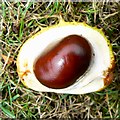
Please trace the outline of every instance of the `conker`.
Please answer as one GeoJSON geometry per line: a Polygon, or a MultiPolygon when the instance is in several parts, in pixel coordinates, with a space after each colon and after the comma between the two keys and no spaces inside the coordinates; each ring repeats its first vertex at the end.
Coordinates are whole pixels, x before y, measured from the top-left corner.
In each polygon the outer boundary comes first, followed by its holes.
{"type": "Polygon", "coordinates": [[[34,64],[34,72],[36,77],[39,81],[42,84],[50,88],[57,89],[65,88],[71,85],[82,75],[83,75],[88,68],[90,64],[91,60],[92,50],[90,45],[86,39],[81,36],[75,35],[70,35],[62,39],[60,43],[59,43],[53,48],[46,53],[37,58],[37,59],[34,64]]]}

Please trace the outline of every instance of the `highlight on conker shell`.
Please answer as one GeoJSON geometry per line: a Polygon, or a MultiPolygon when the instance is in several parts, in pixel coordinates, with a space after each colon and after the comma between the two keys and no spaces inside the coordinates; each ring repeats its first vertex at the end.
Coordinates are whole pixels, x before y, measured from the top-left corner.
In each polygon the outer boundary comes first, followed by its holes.
{"type": "Polygon", "coordinates": [[[37,58],[34,64],[34,73],[36,77],[39,81],[42,84],[50,88],[56,89],[60,89],[65,88],[71,85],[76,82],[77,79],[85,73],[89,66],[91,61],[92,51],[91,45],[89,43],[86,39],[80,36],[76,35],[69,35],[61,40],[61,42],[59,43],[49,51],[46,53],[42,55],[37,58]]]}

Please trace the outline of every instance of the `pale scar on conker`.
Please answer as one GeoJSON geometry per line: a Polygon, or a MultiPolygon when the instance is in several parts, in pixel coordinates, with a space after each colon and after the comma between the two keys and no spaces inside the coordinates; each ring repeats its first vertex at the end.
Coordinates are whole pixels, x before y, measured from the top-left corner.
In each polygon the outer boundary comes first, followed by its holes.
{"type": "Polygon", "coordinates": [[[86,39],[81,36],[75,35],[69,35],[61,40],[61,42],[56,45],[56,46],[46,53],[45,54],[38,57],[34,64],[34,72],[36,77],[39,81],[42,84],[50,88],[57,89],[65,88],[71,85],[76,82],[77,79],[85,73],[89,66],[91,61],[92,51],[91,45],[90,44],[86,39]]]}

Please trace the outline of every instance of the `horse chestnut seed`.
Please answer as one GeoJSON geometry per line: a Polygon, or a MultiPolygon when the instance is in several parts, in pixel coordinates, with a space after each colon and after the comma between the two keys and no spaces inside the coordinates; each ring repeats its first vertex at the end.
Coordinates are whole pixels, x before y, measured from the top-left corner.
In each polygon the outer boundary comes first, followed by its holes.
{"type": "Polygon", "coordinates": [[[82,75],[83,75],[88,68],[90,64],[92,51],[90,45],[86,39],[80,36],[76,35],[70,35],[66,37],[64,39],[53,48],[49,51],[43,55],[42,55],[35,61],[34,66],[34,72],[37,79],[44,85],[50,88],[57,89],[65,88],[71,85],[82,75]]]}

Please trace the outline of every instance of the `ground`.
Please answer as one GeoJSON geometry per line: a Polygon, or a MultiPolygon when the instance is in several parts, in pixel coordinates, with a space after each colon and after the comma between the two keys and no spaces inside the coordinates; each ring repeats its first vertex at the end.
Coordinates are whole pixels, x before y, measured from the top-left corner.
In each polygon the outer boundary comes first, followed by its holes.
{"type": "Polygon", "coordinates": [[[120,57],[120,40],[119,42],[120,36],[120,6],[119,2],[75,2],[54,2],[56,3],[49,2],[45,3],[45,2],[39,3],[41,2],[11,2],[7,1],[0,4],[0,13],[1,24],[0,41],[0,76],[1,80],[0,87],[1,92],[0,107],[1,109],[0,118],[18,118],[16,119],[27,118],[35,119],[44,118],[90,118],[120,118],[120,57]],[[16,71],[16,59],[20,48],[27,39],[39,31],[43,27],[51,26],[59,23],[59,18],[60,14],[65,21],[71,21],[84,22],[91,26],[96,26],[94,27],[102,28],[105,34],[110,41],[112,45],[113,50],[115,57],[115,64],[116,64],[114,72],[114,78],[112,83],[105,89],[99,92],[96,92],[83,95],[56,94],[54,93],[42,93],[31,90],[25,87],[21,82],[16,71]]]}

